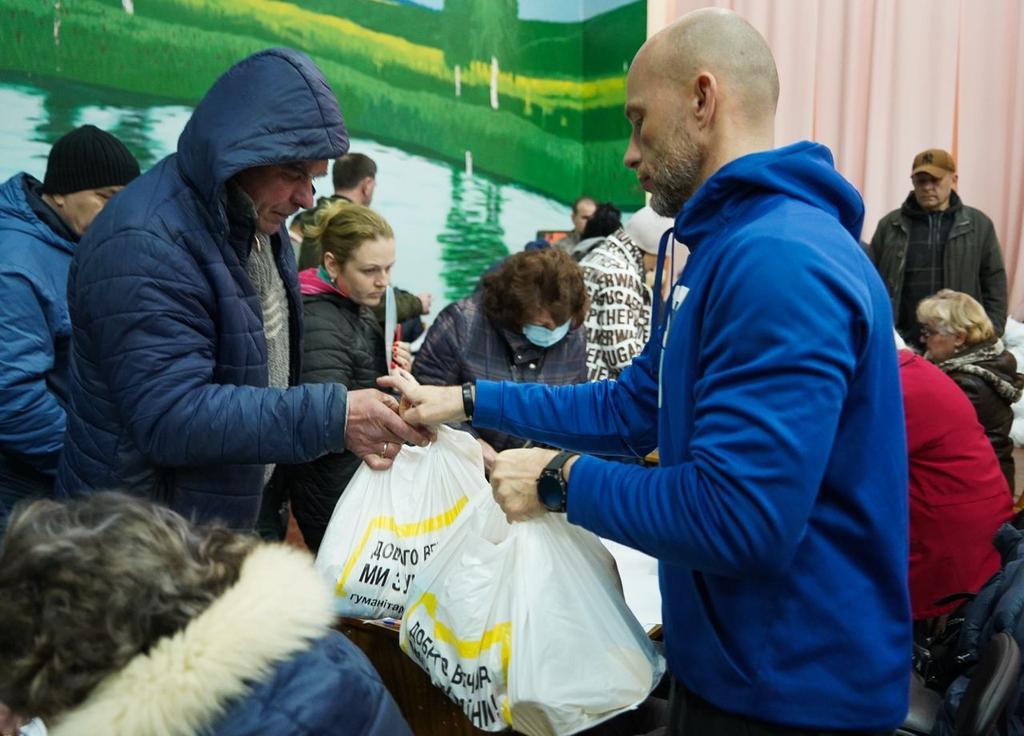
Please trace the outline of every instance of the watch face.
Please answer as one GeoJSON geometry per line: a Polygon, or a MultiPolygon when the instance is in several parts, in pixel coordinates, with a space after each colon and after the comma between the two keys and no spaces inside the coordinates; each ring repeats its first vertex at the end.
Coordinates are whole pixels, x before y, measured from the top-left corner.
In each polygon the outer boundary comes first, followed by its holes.
{"type": "Polygon", "coordinates": [[[563,501],[563,483],[557,471],[554,472],[546,471],[538,478],[538,495],[541,502],[549,511],[565,511],[562,507],[563,501]]]}

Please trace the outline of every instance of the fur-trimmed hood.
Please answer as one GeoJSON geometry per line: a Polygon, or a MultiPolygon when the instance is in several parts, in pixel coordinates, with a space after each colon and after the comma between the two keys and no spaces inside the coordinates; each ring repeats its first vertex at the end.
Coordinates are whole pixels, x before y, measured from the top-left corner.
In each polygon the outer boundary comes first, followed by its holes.
{"type": "Polygon", "coordinates": [[[88,733],[109,736],[189,736],[211,726],[224,712],[230,702],[248,693],[251,683],[265,680],[279,663],[310,647],[313,641],[324,636],[333,620],[331,591],[316,574],[307,553],[282,545],[261,545],[245,559],[238,582],[176,635],[158,641],[147,654],[138,655],[125,668],[102,681],[82,705],[66,714],[49,729],[52,736],[80,736],[88,733]]]}

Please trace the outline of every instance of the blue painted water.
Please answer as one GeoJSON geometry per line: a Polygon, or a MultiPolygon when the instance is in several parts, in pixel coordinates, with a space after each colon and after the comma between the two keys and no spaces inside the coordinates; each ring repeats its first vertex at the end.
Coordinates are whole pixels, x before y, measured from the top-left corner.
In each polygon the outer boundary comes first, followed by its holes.
{"type": "MultiPolygon", "coordinates": [[[[478,173],[468,177],[459,167],[371,140],[353,138],[351,149],[371,156],[379,166],[373,205],[390,223],[395,231],[398,257],[394,272],[394,284],[410,291],[433,293],[433,315],[452,300],[469,293],[485,268],[509,252],[519,251],[541,229],[571,228],[568,207],[548,198],[478,173]]],[[[49,148],[56,139],[78,125],[93,124],[120,137],[139,159],[144,170],[176,149],[177,139],[191,112],[191,108],[153,98],[45,77],[17,75],[0,71],[0,182],[23,170],[42,180],[49,148]]],[[[334,191],[328,176],[314,182],[318,192],[328,194],[334,191]]]]}

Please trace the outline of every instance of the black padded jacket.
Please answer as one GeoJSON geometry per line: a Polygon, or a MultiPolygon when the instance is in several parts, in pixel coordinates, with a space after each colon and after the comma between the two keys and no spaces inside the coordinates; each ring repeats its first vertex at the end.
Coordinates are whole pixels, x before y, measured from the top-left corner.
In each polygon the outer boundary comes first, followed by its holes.
{"type": "MultiPolygon", "coordinates": [[[[351,390],[376,387],[376,378],[387,373],[383,333],[371,311],[339,293],[322,293],[308,294],[304,288],[303,300],[305,329],[301,383],[341,383],[351,390]]],[[[284,474],[289,487],[293,513],[308,547],[316,553],[337,502],[362,460],[351,451],[326,454],[311,462],[289,467],[284,474]]]]}

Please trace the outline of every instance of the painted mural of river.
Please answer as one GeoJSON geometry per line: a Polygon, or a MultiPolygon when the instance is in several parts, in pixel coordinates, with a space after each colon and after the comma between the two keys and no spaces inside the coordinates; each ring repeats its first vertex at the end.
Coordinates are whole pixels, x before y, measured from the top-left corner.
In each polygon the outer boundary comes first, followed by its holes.
{"type": "MultiPolygon", "coordinates": [[[[434,315],[442,306],[471,292],[480,274],[494,261],[521,248],[540,229],[559,229],[569,225],[569,208],[551,199],[479,174],[469,175],[448,163],[416,155],[366,139],[352,139],[352,149],[369,155],[378,163],[378,182],[373,205],[395,229],[398,257],[393,277],[396,284],[415,293],[430,291],[434,297],[434,315]]],[[[135,95],[56,79],[0,73],[0,110],[4,111],[0,131],[0,182],[22,169],[42,179],[48,151],[53,141],[75,126],[90,123],[110,131],[126,142],[145,169],[174,150],[178,137],[190,114],[190,107],[135,95]]],[[[318,192],[332,192],[329,176],[315,182],[318,192]]]]}

